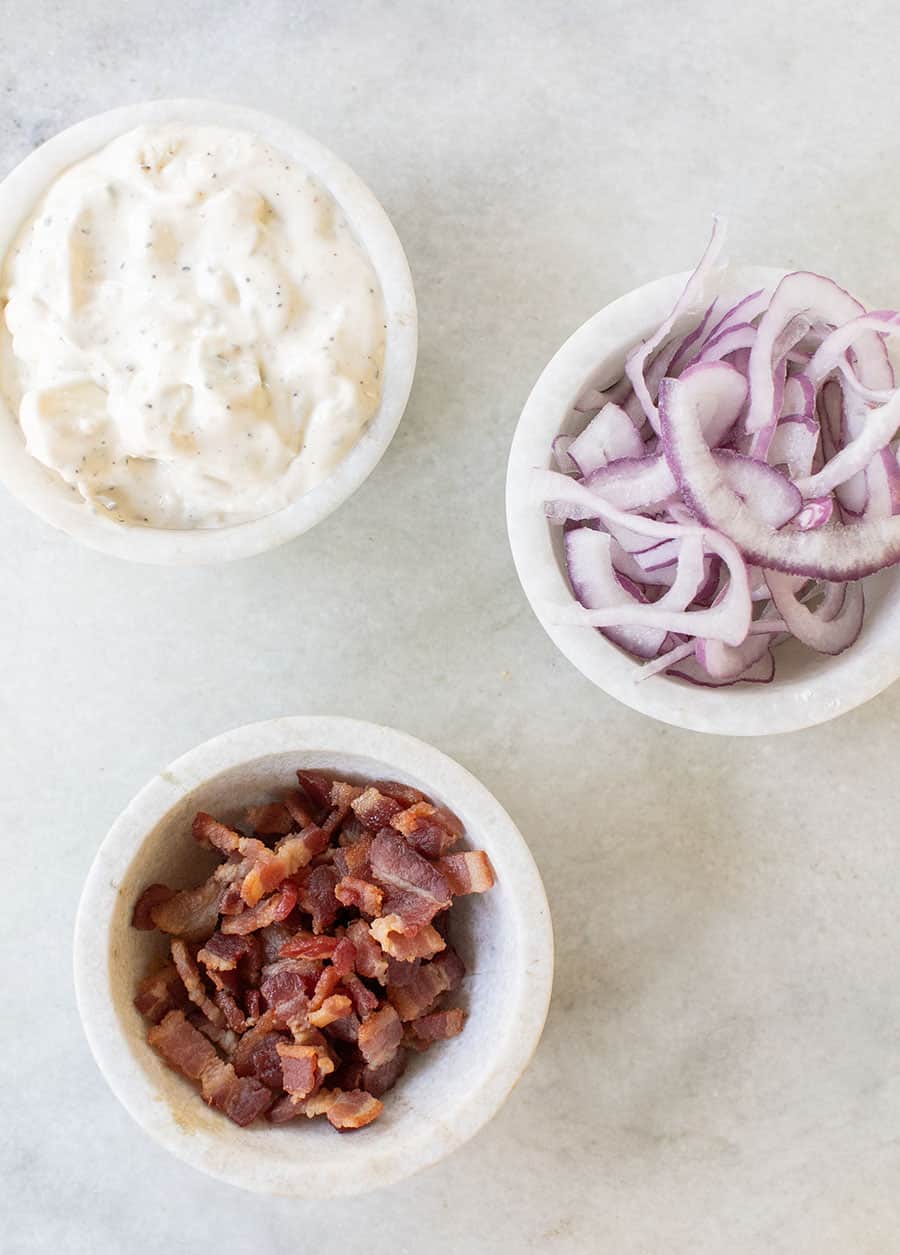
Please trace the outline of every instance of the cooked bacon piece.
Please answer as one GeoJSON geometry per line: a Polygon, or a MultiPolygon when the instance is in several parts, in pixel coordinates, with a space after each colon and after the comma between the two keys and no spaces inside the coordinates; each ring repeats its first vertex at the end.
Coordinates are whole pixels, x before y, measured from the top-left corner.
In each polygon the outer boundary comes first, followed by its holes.
{"type": "Polygon", "coordinates": [[[192,825],[192,834],[199,844],[215,849],[226,856],[237,854],[249,858],[255,857],[260,851],[265,851],[266,847],[259,840],[245,837],[237,831],[218,821],[202,810],[195,815],[192,825]]]}
{"type": "Polygon", "coordinates": [[[313,824],[315,819],[301,791],[295,790],[286,795],[283,804],[290,816],[294,825],[301,830],[313,824]]]}
{"type": "Polygon", "coordinates": [[[368,1065],[362,1057],[353,1059],[346,1063],[336,1075],[337,1085],[343,1089],[362,1089],[378,1099],[392,1088],[405,1069],[407,1061],[406,1051],[400,1049],[390,1059],[378,1068],[368,1065]]]}
{"type": "Polygon", "coordinates": [[[280,948],[280,956],[285,957],[320,959],[328,959],[332,958],[339,945],[338,939],[331,936],[323,935],[317,936],[308,932],[302,931],[297,933],[280,948]]]}
{"type": "Polygon", "coordinates": [[[368,880],[371,875],[370,853],[373,839],[369,834],[359,840],[344,847],[339,848],[334,851],[334,863],[343,878],[352,878],[368,880]]]}
{"type": "Polygon", "coordinates": [[[198,966],[186,943],[179,938],[173,938],[171,945],[171,953],[174,964],[190,999],[213,1024],[219,1026],[224,1025],[224,1016],[222,1010],[209,998],[198,966]]]}
{"type": "Polygon", "coordinates": [[[413,1020],[409,1026],[411,1033],[421,1042],[430,1044],[436,1041],[448,1039],[462,1032],[465,1023],[466,1015],[459,1007],[432,1013],[413,1020]]]}
{"type": "Polygon", "coordinates": [[[483,851],[473,851],[447,855],[438,859],[435,865],[446,878],[454,897],[475,893],[481,893],[490,889],[494,883],[494,874],[487,854],[483,851]]]}
{"type": "Polygon", "coordinates": [[[370,926],[371,932],[386,954],[397,960],[407,962],[417,959],[429,959],[446,947],[446,942],[432,925],[425,925],[412,936],[403,935],[404,922],[399,916],[393,914],[374,920],[370,926]]]}
{"type": "Polygon", "coordinates": [[[462,835],[463,829],[457,818],[443,808],[439,808],[426,801],[420,801],[390,818],[389,822],[417,852],[429,858],[438,858],[455,845],[462,835]]]}
{"type": "Polygon", "coordinates": [[[304,1113],[310,1118],[327,1113],[330,1108],[337,1100],[340,1095],[341,1090],[325,1090],[320,1090],[303,1104],[304,1113]]]}
{"type": "Polygon", "coordinates": [[[371,835],[355,815],[351,814],[344,820],[338,835],[338,848],[348,847],[364,841],[371,841],[371,835]]]}
{"type": "Polygon", "coordinates": [[[309,1009],[314,1012],[320,1008],[324,1002],[336,989],[340,982],[340,975],[333,966],[324,969],[316,982],[315,988],[309,1002],[309,1009]]]}
{"type": "Polygon", "coordinates": [[[284,1094],[281,1098],[276,1100],[268,1112],[268,1120],[275,1125],[284,1124],[296,1118],[307,1114],[304,1103],[294,1103],[290,1095],[284,1094]]]}
{"type": "Polygon", "coordinates": [[[379,997],[369,989],[358,976],[351,972],[342,977],[342,982],[353,1002],[353,1008],[359,1017],[367,1016],[378,1007],[379,997]]]}
{"type": "Polygon", "coordinates": [[[220,1049],[230,1062],[241,1038],[231,1029],[214,1025],[201,1013],[195,1010],[187,1017],[189,1022],[208,1038],[212,1043],[220,1049]]]}
{"type": "Polygon", "coordinates": [[[136,903],[132,916],[132,926],[140,930],[152,931],[156,926],[151,913],[154,907],[173,898],[176,891],[163,884],[156,883],[148,886],[143,892],[136,903]]]}
{"type": "Polygon", "coordinates": [[[242,897],[248,905],[253,906],[262,896],[278,887],[282,881],[298,872],[327,847],[329,838],[322,829],[312,825],[299,834],[283,838],[272,852],[263,846],[263,853],[257,855],[241,886],[242,897]]]}
{"type": "Polygon", "coordinates": [[[282,1088],[298,1102],[312,1094],[321,1082],[321,1075],[318,1068],[318,1052],[314,1046],[297,1044],[292,1042],[278,1042],[276,1048],[282,1071],[282,1088]]]}
{"type": "Polygon", "coordinates": [[[409,808],[418,802],[427,801],[426,795],[414,787],[397,782],[380,780],[375,782],[374,786],[379,792],[388,796],[401,803],[402,807],[409,808]]]}
{"type": "Polygon", "coordinates": [[[168,963],[164,967],[148,976],[139,984],[134,1003],[137,1010],[153,1024],[157,1024],[170,1010],[188,1005],[188,999],[180,976],[174,963],[168,963]]]}
{"type": "Polygon", "coordinates": [[[311,915],[313,932],[320,935],[334,924],[341,905],[335,896],[335,888],[339,878],[333,867],[320,865],[302,876],[298,889],[298,900],[301,910],[311,915]]]}
{"type": "Polygon", "coordinates": [[[310,990],[315,987],[315,976],[316,966],[304,960],[283,959],[267,965],[263,969],[260,991],[268,1010],[275,1014],[279,1027],[286,1027],[293,1021],[305,1021],[310,990]]]}
{"type": "Polygon", "coordinates": [[[331,959],[333,966],[342,978],[352,974],[355,970],[356,958],[356,949],[352,941],[346,936],[338,941],[331,959]]]}
{"type": "Polygon", "coordinates": [[[383,1102],[362,1090],[332,1091],[338,1095],[335,1101],[330,1103],[325,1114],[332,1126],[341,1131],[360,1128],[373,1122],[383,1112],[383,1102]]]}
{"type": "Polygon", "coordinates": [[[230,934],[245,934],[285,919],[297,903],[297,887],[289,882],[285,882],[279,890],[265,898],[255,906],[244,911],[239,915],[229,916],[222,921],[222,932],[230,934]]]}
{"type": "Polygon", "coordinates": [[[377,916],[381,911],[383,899],[383,893],[378,887],[367,881],[353,876],[344,876],[335,887],[334,892],[339,902],[346,906],[356,907],[362,914],[372,917],[377,916]]]}
{"type": "Polygon", "coordinates": [[[379,1010],[375,1011],[362,1021],[358,1035],[358,1048],[368,1064],[375,1068],[381,1067],[392,1059],[398,1050],[403,1036],[403,1027],[396,1010],[390,1003],[385,1003],[379,1010]]]}
{"type": "Polygon", "coordinates": [[[261,836],[286,835],[292,831],[294,820],[286,805],[282,803],[274,802],[251,808],[247,811],[247,821],[251,828],[261,836]]]}
{"type": "Polygon", "coordinates": [[[393,890],[383,907],[385,912],[400,915],[409,933],[430,923],[435,914],[449,906],[451,902],[450,890],[445,878],[433,865],[411,848],[403,837],[389,830],[383,830],[373,841],[371,849],[373,879],[393,890]]]}
{"type": "Polygon", "coordinates": [[[282,923],[276,923],[263,928],[253,935],[258,937],[262,948],[262,963],[271,963],[276,961],[280,956],[281,947],[293,936],[295,930],[282,923]]]}
{"type": "Polygon", "coordinates": [[[321,1029],[349,1015],[353,1009],[352,1001],[347,995],[335,994],[325,998],[319,1008],[310,1011],[308,1015],[309,1023],[315,1027],[321,1029]]]}
{"type": "Polygon", "coordinates": [[[359,821],[365,828],[374,833],[387,826],[391,821],[403,808],[399,802],[381,793],[375,787],[368,787],[351,802],[351,808],[359,821]]]}
{"type": "Polygon", "coordinates": [[[333,780],[322,772],[298,770],[296,774],[300,785],[301,791],[313,806],[318,813],[325,810],[329,804],[333,780]]]}
{"type": "Polygon", "coordinates": [[[383,952],[372,936],[368,925],[362,920],[354,920],[347,928],[347,937],[353,944],[356,950],[355,967],[359,975],[367,979],[374,979],[385,985],[388,965],[383,952]]]}
{"type": "Polygon", "coordinates": [[[232,1065],[217,1058],[204,1070],[200,1078],[202,1094],[206,1102],[222,1112],[235,1123],[241,1126],[247,1126],[266,1111],[272,1103],[273,1097],[272,1092],[254,1078],[237,1076],[232,1065]]]}
{"type": "Polygon", "coordinates": [[[159,1024],[149,1029],[147,1039],[152,1048],[171,1066],[191,1080],[199,1080],[205,1068],[217,1060],[216,1050],[209,1040],[187,1021],[183,1011],[173,1010],[168,1013],[159,1024]]]}
{"type": "Polygon", "coordinates": [[[233,993],[226,988],[218,988],[214,995],[214,1002],[223,1014],[225,1023],[233,1032],[240,1034],[246,1030],[247,1026],[244,1014],[233,993]]]}
{"type": "Polygon", "coordinates": [[[251,936],[230,935],[216,930],[197,954],[198,963],[202,963],[208,970],[217,972],[236,971],[239,960],[251,953],[251,936]]]}
{"type": "Polygon", "coordinates": [[[282,1088],[282,1076],[281,1061],[276,1049],[278,1044],[289,1040],[284,1034],[271,1030],[267,1023],[262,1023],[242,1035],[232,1060],[236,1073],[241,1076],[253,1076],[271,1089],[278,1090],[282,1088]]]}
{"type": "Polygon", "coordinates": [[[250,988],[244,991],[244,1002],[245,1012],[248,1023],[253,1024],[258,1020],[262,1009],[262,998],[259,990],[255,988],[250,988]]]}
{"type": "Polygon", "coordinates": [[[163,932],[175,935],[189,941],[201,941],[209,937],[216,927],[221,901],[228,887],[239,874],[240,868],[237,864],[226,863],[221,866],[204,882],[195,888],[179,892],[166,901],[157,903],[150,912],[155,927],[163,932]]]}
{"type": "Polygon", "coordinates": [[[453,989],[458,985],[465,970],[457,954],[449,948],[430,962],[418,965],[406,983],[399,985],[389,979],[387,990],[389,999],[404,1022],[415,1020],[431,1009],[437,998],[443,993],[453,989]]]}
{"type": "Polygon", "coordinates": [[[315,1027],[303,1027],[293,1026],[293,1037],[296,1044],[315,1047],[318,1057],[318,1070],[322,1077],[333,1073],[335,1069],[335,1061],[332,1055],[329,1042],[325,1035],[315,1027]]]}
{"type": "Polygon", "coordinates": [[[326,818],[322,823],[323,830],[327,832],[329,837],[342,825],[350,810],[351,804],[364,790],[360,787],[336,780],[332,785],[329,798],[331,809],[326,818]]]}
{"type": "Polygon", "coordinates": [[[326,1032],[330,1038],[349,1044],[356,1044],[360,1024],[360,1020],[356,1013],[351,1011],[348,1015],[336,1020],[327,1026],[326,1032]]]}

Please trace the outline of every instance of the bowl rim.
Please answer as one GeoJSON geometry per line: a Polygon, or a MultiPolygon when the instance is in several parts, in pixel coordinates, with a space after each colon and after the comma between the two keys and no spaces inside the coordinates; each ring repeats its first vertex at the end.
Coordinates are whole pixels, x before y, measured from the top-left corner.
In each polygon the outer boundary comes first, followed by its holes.
{"type": "MultiPolygon", "coordinates": [[[[513,435],[507,467],[506,508],[508,538],[519,581],[532,610],[556,647],[584,676],[609,695],[634,710],[675,727],[718,735],[753,736],[795,731],[826,722],[875,697],[900,676],[900,655],[885,640],[870,648],[852,648],[811,677],[775,681],[770,684],[706,689],[660,675],[640,684],[633,679],[638,664],[599,633],[552,621],[552,603],[573,597],[556,558],[551,527],[535,499],[529,481],[535,470],[550,467],[550,443],[562,428],[576,400],[607,357],[624,361],[624,353],[659,324],[670,310],[691,272],[680,272],[658,278],[619,297],[588,319],[563,343],[544,368],[527,399],[513,435]]],[[[777,283],[788,271],[783,268],[746,266],[729,268],[719,289],[739,295],[777,283]]]]}
{"type": "Polygon", "coordinates": [[[58,477],[27,453],[18,422],[0,391],[0,480],[19,501],[46,522],[93,549],[123,559],[156,564],[203,564],[254,556],[289,541],[325,519],[359,488],[377,465],[394,436],[409,399],[417,358],[417,309],[411,273],[403,247],[383,207],[360,177],[329,149],[286,120],[255,109],[209,99],[173,98],[140,102],[91,116],[56,134],[27,156],[0,183],[0,266],[4,261],[17,233],[51,182],[63,171],[123,133],[140,126],[182,122],[189,125],[212,125],[255,132],[313,174],[335,198],[368,256],[381,283],[387,326],[382,396],[379,407],[362,436],[326,480],[276,512],[254,520],[214,529],[173,529],[130,527],[100,516],[73,494],[61,493],[58,477]]]}
{"type": "Polygon", "coordinates": [[[113,824],[93,859],[79,902],[74,935],[74,980],[78,1012],[94,1059],[113,1092],[141,1128],[180,1159],[216,1178],[252,1191],[316,1199],[366,1192],[399,1181],[439,1161],[474,1135],[496,1113],[528,1065],[542,1033],[552,991],[554,943],[549,908],[538,868],[522,835],[497,799],[466,769],[434,747],[396,729],[343,717],[289,716],[238,727],[208,740],[179,757],[137,792],[113,824]],[[269,755],[288,752],[347,753],[385,763],[435,786],[434,791],[452,805],[454,801],[503,847],[498,874],[509,889],[508,899],[517,932],[518,979],[510,982],[509,1032],[498,1043],[495,1057],[487,1059],[479,1081],[459,1098],[436,1129],[426,1130],[389,1148],[374,1139],[366,1159],[354,1161],[352,1177],[302,1158],[288,1171],[274,1175],[269,1164],[228,1141],[235,1131],[223,1119],[214,1136],[196,1128],[186,1132],[129,1046],[112,994],[109,960],[98,979],[98,955],[110,955],[111,928],[122,883],[147,836],[184,797],[213,778],[269,755]]]}

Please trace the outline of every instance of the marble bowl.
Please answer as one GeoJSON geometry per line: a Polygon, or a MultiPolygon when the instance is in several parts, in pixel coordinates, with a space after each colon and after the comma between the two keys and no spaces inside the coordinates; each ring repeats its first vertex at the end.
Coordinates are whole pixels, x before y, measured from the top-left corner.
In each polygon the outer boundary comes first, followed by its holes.
{"type": "Polygon", "coordinates": [[[249,725],[215,738],[180,758],[142,789],[113,825],[96,856],[82,894],[75,934],[75,982],[80,1015],[95,1059],[117,1097],[143,1129],[185,1162],[231,1184],[254,1191],[316,1199],[363,1192],[396,1182],[441,1159],[474,1135],[498,1110],[529,1062],[543,1028],[552,985],[553,941],[547,901],[537,868],[520,833],[497,801],[471,774],[435,749],[396,730],[346,719],[295,717],[249,725]],[[466,846],[488,851],[497,880],[490,892],[461,899],[454,908],[452,934],[469,972],[455,1001],[470,1012],[463,1034],[413,1059],[397,1087],[386,1096],[384,1113],[372,1126],[340,1135],[324,1119],[240,1128],[204,1104],[197,1089],[163,1064],[146,1042],[146,1024],[131,1003],[137,983],[167,951],[164,937],[130,927],[131,908],[146,883],[160,881],[177,887],[193,884],[206,875],[215,860],[190,837],[190,820],[199,808],[228,820],[292,783],[297,767],[320,768],[365,778],[391,778],[416,786],[453,809],[466,825],[466,846]]]}
{"type": "Polygon", "coordinates": [[[14,496],[41,518],[89,547],[124,559],[157,564],[205,564],[253,556],[289,541],[323,520],[354,493],[378,464],[399,425],[411,390],[417,355],[417,312],[412,280],[404,250],[383,208],[359,177],[329,150],[287,122],[251,109],[212,101],[175,99],[149,102],[119,108],[84,120],[42,144],[0,183],[0,259],[5,257],[21,226],[45,190],[63,170],[134,127],[179,122],[247,130],[256,133],[314,175],[332,194],[368,255],[381,282],[387,325],[382,400],[366,431],[326,480],[278,511],[255,520],[215,529],[167,529],[122,525],[91,508],[76,491],[28,453],[16,418],[0,394],[0,479],[14,496]]]}
{"type": "MultiPolygon", "coordinates": [[[[791,640],[775,649],[776,675],[771,684],[740,684],[718,689],[699,688],[683,680],[660,675],[639,683],[634,680],[639,664],[595,630],[554,623],[553,606],[572,600],[562,551],[562,528],[549,525],[531,484],[534,470],[551,467],[551,442],[558,434],[575,434],[585,423],[572,407],[587,387],[605,388],[621,375],[627,350],[654,331],[669,312],[689,275],[669,275],[631,292],[601,310],[579,328],[551,359],[529,396],[516,429],[509,458],[507,480],[507,524],[512,553],[523,590],[544,629],[562,654],[599,688],[631,708],[669,724],[690,730],[737,736],[790,732],[825,722],[856,707],[886,689],[900,674],[900,652],[895,644],[900,617],[900,568],[884,571],[865,580],[866,619],[860,639],[838,658],[819,655],[791,640]]],[[[719,283],[723,294],[739,296],[776,283],[785,271],[756,267],[730,270],[719,283]]]]}

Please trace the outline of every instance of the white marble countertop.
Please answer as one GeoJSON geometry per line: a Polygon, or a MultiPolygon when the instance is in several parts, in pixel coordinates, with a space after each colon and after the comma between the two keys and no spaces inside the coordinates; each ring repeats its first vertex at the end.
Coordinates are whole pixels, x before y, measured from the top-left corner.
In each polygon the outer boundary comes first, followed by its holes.
{"type": "Polygon", "coordinates": [[[7,846],[0,1110],[3,1249],[10,1255],[154,1255],[191,1249],[284,1253],[339,1248],[351,1255],[611,1252],[617,1255],[881,1255],[898,1250],[900,1151],[900,851],[894,821],[899,687],[830,726],[776,740],[721,741],[659,727],[599,694],[557,655],[528,610],[512,569],[503,524],[504,461],[518,410],[548,356],[588,314],[639,282],[692,264],[715,208],[730,214],[732,254],[749,262],[817,267],[885,306],[900,300],[894,93],[900,9],[884,0],[815,5],[504,0],[327,0],[30,2],[6,7],[0,62],[0,165],[4,170],[69,121],[123,102],[177,94],[215,95],[282,113],[337,150],[368,180],[393,217],[416,275],[421,315],[421,363],[408,414],[385,461],[355,498],[315,532],[271,555],[214,571],[134,568],[80,549],[2,497],[2,753],[0,819],[7,846]],[[555,996],[544,1040],[532,1067],[489,1129],[442,1165],[383,1194],[321,1206],[242,1195],[186,1169],[139,1133],[99,1076],[79,1028],[70,978],[72,925],[81,882],[108,824],[142,783],[175,755],[230,725],[293,712],[350,714],[403,727],[451,753],[483,779],[518,820],[540,863],[554,912],[559,954],[555,996]]]}

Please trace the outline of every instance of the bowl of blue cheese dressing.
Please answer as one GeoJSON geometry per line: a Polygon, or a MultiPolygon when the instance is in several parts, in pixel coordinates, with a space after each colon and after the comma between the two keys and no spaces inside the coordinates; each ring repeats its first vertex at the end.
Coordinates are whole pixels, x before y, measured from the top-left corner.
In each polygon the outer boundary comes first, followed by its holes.
{"type": "Polygon", "coordinates": [[[37,515],[89,546],[120,557],[155,563],[204,563],[254,555],[289,540],[320,521],[352,494],[374,468],[390,442],[406,406],[415,367],[418,327],[412,281],[402,247],[383,209],[356,175],[322,146],[288,124],[252,110],[210,102],[175,100],[125,107],[82,122],[37,149],[0,184],[0,479],[37,515]]]}

